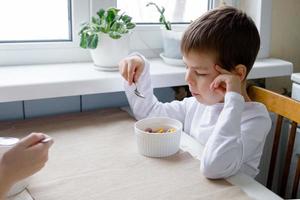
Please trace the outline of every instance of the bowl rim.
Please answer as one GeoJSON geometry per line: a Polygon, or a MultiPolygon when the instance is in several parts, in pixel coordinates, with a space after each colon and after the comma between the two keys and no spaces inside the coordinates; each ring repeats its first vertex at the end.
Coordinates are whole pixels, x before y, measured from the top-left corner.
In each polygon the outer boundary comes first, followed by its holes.
{"type": "MultiPolygon", "coordinates": [[[[156,135],[175,135],[182,132],[183,124],[178,120],[173,118],[167,117],[147,117],[149,118],[144,118],[139,120],[135,122],[134,127],[136,129],[140,131],[142,132],[140,133],[139,134],[156,135]],[[174,121],[179,124],[179,129],[177,130],[180,130],[172,133],[170,132],[160,133],[153,133],[147,132],[138,128],[137,129],[137,124],[147,120],[151,120],[152,119],[165,119],[174,121]]],[[[138,133],[135,132],[135,134],[138,134],[138,133]]]]}

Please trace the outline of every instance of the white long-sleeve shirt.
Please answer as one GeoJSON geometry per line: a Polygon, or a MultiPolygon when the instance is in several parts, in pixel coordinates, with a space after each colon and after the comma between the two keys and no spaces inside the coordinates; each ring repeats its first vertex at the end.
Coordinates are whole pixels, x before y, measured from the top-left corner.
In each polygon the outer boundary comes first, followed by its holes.
{"type": "Polygon", "coordinates": [[[271,127],[271,120],[268,112],[266,108],[263,104],[255,102],[245,102],[243,96],[234,92],[226,92],[224,102],[209,106],[199,103],[194,97],[186,98],[182,101],[173,101],[170,103],[162,103],[157,100],[153,93],[149,69],[150,67],[148,61],[140,55],[144,59],[145,67],[137,83],[138,89],[146,98],[137,97],[134,93],[135,85],[129,86],[127,81],[124,81],[124,87],[129,104],[136,119],[158,116],[164,116],[176,119],[183,123],[183,131],[190,135],[201,144],[205,145],[203,154],[201,160],[200,168],[202,172],[206,177],[215,179],[218,178],[225,178],[235,174],[239,171],[254,177],[259,173],[258,167],[263,150],[266,137],[271,127]]]}

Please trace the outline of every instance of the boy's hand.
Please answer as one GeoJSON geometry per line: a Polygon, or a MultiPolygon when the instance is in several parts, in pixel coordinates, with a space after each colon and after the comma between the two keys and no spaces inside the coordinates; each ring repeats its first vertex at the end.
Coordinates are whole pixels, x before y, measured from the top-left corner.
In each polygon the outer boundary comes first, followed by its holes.
{"type": "Polygon", "coordinates": [[[6,182],[6,184],[12,185],[18,181],[27,177],[35,173],[41,169],[45,164],[48,159],[48,151],[50,147],[53,143],[53,140],[46,143],[41,143],[41,140],[48,136],[41,133],[33,133],[28,136],[20,140],[18,144],[11,149],[4,153],[3,157],[0,161],[0,175],[2,179],[6,182]]]}
{"type": "Polygon", "coordinates": [[[242,94],[241,93],[241,78],[237,75],[224,69],[217,65],[215,65],[215,69],[220,73],[214,80],[211,84],[210,87],[210,89],[215,91],[219,93],[224,96],[226,92],[230,92],[230,91],[238,93],[242,94]]]}
{"type": "Polygon", "coordinates": [[[143,59],[139,56],[129,56],[131,57],[127,57],[120,61],[119,66],[119,71],[126,81],[127,80],[129,85],[138,81],[138,79],[142,73],[144,69],[144,63],[143,59]]]}

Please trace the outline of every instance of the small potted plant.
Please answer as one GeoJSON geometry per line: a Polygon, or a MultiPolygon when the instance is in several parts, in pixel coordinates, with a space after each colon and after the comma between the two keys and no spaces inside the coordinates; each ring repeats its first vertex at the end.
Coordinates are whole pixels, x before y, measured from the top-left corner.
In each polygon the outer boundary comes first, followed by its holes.
{"type": "Polygon", "coordinates": [[[80,47],[86,49],[90,49],[91,55],[95,65],[101,69],[106,70],[117,70],[118,63],[123,57],[127,56],[129,52],[130,30],[136,26],[135,23],[131,22],[132,18],[124,13],[120,14],[119,15],[120,9],[114,8],[108,8],[107,10],[101,9],[97,12],[97,15],[92,17],[90,22],[83,24],[81,29],[79,33],[80,37],[80,47]]]}
{"type": "Polygon", "coordinates": [[[167,21],[164,15],[165,9],[164,7],[160,7],[156,4],[152,2],[151,2],[146,5],[147,6],[154,6],[160,14],[159,21],[160,23],[164,25],[161,29],[162,30],[163,46],[164,51],[161,55],[162,58],[166,58],[163,60],[172,59],[182,59],[182,55],[180,49],[180,44],[183,32],[182,30],[178,30],[172,29],[171,22],[167,21]]]}

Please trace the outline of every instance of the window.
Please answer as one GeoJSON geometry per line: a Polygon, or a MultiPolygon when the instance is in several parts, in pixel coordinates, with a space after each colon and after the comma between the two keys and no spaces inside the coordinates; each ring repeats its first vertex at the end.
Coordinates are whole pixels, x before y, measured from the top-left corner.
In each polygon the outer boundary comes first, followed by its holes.
{"type": "Polygon", "coordinates": [[[1,29],[0,34],[0,65],[21,65],[32,64],[53,63],[89,61],[90,57],[89,52],[79,48],[79,38],[78,33],[80,29],[80,25],[84,22],[89,21],[90,11],[90,0],[8,0],[0,0],[1,29]],[[4,23],[8,30],[3,31],[4,23]]]}
{"type": "Polygon", "coordinates": [[[194,20],[208,10],[208,0],[166,0],[162,1],[156,0],[131,0],[130,2],[122,0],[118,0],[117,3],[117,7],[129,14],[133,19],[137,23],[157,23],[160,15],[154,6],[145,7],[150,2],[156,3],[159,7],[163,6],[165,9],[165,15],[166,19],[172,23],[188,23],[194,20]]]}
{"type": "Polygon", "coordinates": [[[71,18],[71,0],[26,0],[22,1],[16,0],[2,0],[0,3],[0,23],[2,27],[0,34],[0,43],[15,42],[54,41],[72,41],[71,18]]]}
{"type": "MultiPolygon", "coordinates": [[[[132,51],[138,51],[149,57],[157,57],[161,51],[162,45],[160,27],[157,23],[160,15],[154,7],[145,7],[149,1],[155,2],[166,9],[165,13],[168,20],[178,24],[171,27],[182,26],[186,26],[190,22],[207,10],[218,5],[221,0],[131,0],[129,1],[121,0],[16,0],[0,0],[0,20],[1,24],[0,39],[0,65],[18,65],[48,63],[77,62],[92,61],[88,50],[81,49],[79,46],[80,41],[78,34],[81,24],[90,20],[90,16],[95,14],[101,8],[107,8],[113,6],[117,6],[124,11],[133,17],[134,21],[138,24],[131,36],[131,47],[132,51]]],[[[250,14],[256,22],[260,31],[262,44],[261,57],[267,57],[269,52],[270,34],[271,14],[271,0],[258,1],[248,0],[224,0],[228,4],[243,8],[250,14]]]]}

